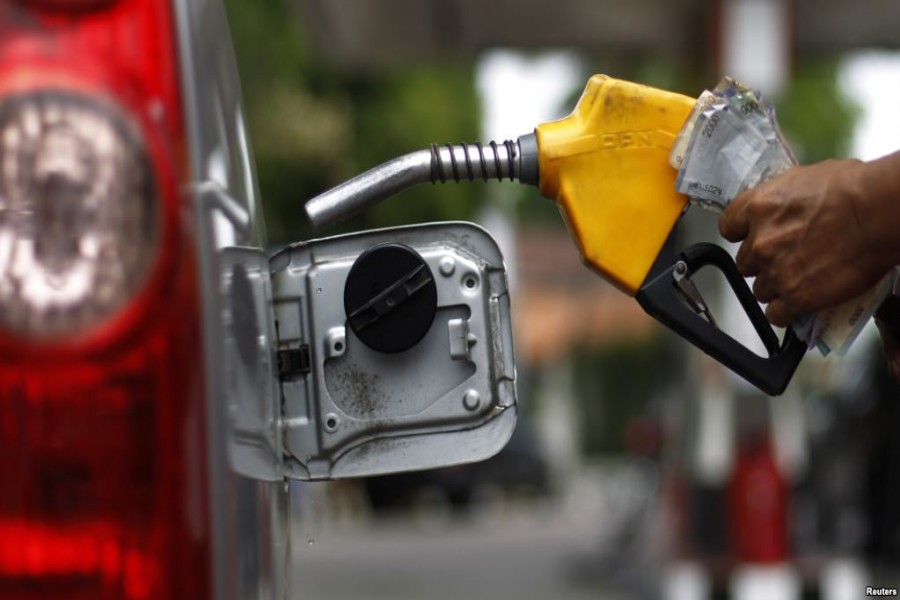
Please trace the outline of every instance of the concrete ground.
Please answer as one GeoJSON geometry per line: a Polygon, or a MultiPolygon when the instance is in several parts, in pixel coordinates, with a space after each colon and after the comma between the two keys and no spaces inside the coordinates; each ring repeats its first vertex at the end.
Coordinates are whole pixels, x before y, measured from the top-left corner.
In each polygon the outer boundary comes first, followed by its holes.
{"type": "MultiPolygon", "coordinates": [[[[580,488],[555,501],[525,502],[491,499],[478,505],[469,515],[457,516],[433,501],[404,515],[377,519],[353,506],[339,507],[345,500],[307,490],[307,506],[298,512],[293,525],[294,582],[292,586],[295,597],[311,600],[399,600],[480,598],[495,600],[631,600],[638,597],[628,585],[621,585],[621,564],[611,575],[607,566],[618,551],[602,541],[610,520],[618,517],[593,481],[585,481],[580,488]],[[327,505],[333,510],[324,518],[319,509],[327,505]]],[[[642,578],[643,574],[631,572],[626,579],[642,578]]]]}
{"type": "Polygon", "coordinates": [[[481,598],[497,599],[620,600],[626,597],[603,589],[601,584],[578,577],[576,564],[589,555],[594,538],[591,527],[566,526],[557,520],[541,521],[528,514],[514,517],[494,518],[487,522],[477,518],[449,523],[421,523],[393,520],[359,528],[346,528],[317,534],[303,543],[303,536],[296,537],[294,589],[302,591],[299,597],[312,600],[401,599],[442,599],[481,598]]]}

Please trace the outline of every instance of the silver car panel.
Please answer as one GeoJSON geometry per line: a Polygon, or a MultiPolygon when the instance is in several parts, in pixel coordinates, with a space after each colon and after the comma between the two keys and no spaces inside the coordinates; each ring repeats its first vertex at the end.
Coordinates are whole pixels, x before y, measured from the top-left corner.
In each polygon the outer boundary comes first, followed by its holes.
{"type": "Polygon", "coordinates": [[[266,599],[292,597],[287,575],[291,559],[287,477],[318,479],[391,472],[479,460],[497,452],[507,442],[515,423],[515,375],[505,271],[499,249],[487,233],[470,224],[441,224],[381,231],[298,244],[268,260],[265,231],[241,104],[240,89],[224,7],[220,0],[172,0],[177,21],[183,104],[192,178],[182,190],[194,207],[202,295],[209,507],[213,592],[216,599],[266,599]],[[348,330],[333,298],[314,290],[337,289],[354,258],[367,248],[382,241],[402,242],[420,251],[437,273],[443,260],[453,258],[457,274],[470,273],[480,282],[475,291],[462,288],[457,275],[440,281],[437,323],[423,342],[397,362],[364,350],[348,330]],[[315,371],[303,380],[281,381],[276,366],[277,351],[309,342],[315,371]],[[350,372],[366,374],[374,384],[367,386],[348,385],[350,372]],[[334,352],[337,339],[347,345],[345,352],[334,352]],[[289,334],[291,317],[298,334],[289,334]],[[276,313],[283,329],[276,331],[276,313]]]}
{"type": "Polygon", "coordinates": [[[192,178],[183,191],[194,206],[202,293],[208,477],[213,591],[215,599],[278,599],[288,596],[286,572],[290,561],[288,491],[275,463],[266,464],[267,453],[280,458],[277,420],[271,363],[242,360],[241,354],[247,355],[247,330],[255,337],[259,357],[271,356],[274,324],[265,298],[269,284],[265,232],[241,104],[240,88],[224,6],[220,0],[172,0],[178,33],[183,113],[187,135],[192,178]],[[234,272],[238,254],[251,288],[250,293],[234,292],[234,272]]]}
{"type": "Polygon", "coordinates": [[[352,234],[297,244],[272,257],[273,288],[280,352],[304,348],[309,357],[309,374],[282,379],[284,442],[289,478],[322,479],[369,475],[435,467],[484,459],[499,451],[509,439],[516,421],[515,371],[505,269],[499,248],[486,231],[469,223],[439,223],[352,234]],[[437,290],[436,317],[424,337],[411,349],[395,354],[383,354],[364,345],[348,326],[342,296],[348,273],[357,258],[369,248],[386,243],[401,244],[416,251],[432,271],[437,290]]]}

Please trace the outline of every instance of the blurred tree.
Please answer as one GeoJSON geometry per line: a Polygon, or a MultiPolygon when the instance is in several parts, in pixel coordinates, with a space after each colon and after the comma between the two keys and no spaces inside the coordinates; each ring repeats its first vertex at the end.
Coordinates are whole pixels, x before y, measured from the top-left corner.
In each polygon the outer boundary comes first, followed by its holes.
{"type": "Polygon", "coordinates": [[[573,355],[573,367],[580,412],[578,439],[585,454],[592,456],[624,452],[626,426],[631,420],[644,415],[649,401],[661,394],[673,377],[684,376],[677,370],[672,346],[662,334],[647,338],[617,341],[599,348],[582,348],[573,355]]]}
{"type": "MultiPolygon", "coordinates": [[[[310,46],[299,16],[282,0],[262,1],[226,0],[228,8],[270,238],[272,243],[283,243],[312,236],[301,207],[304,201],[356,174],[399,155],[426,147],[432,142],[477,140],[480,113],[472,64],[447,63],[405,69],[397,68],[374,72],[337,72],[318,59],[310,46]]],[[[422,186],[372,209],[329,233],[420,221],[470,218],[483,191],[467,185],[422,186]]]]}
{"type": "Polygon", "coordinates": [[[778,120],[794,151],[799,162],[804,164],[847,155],[861,110],[860,106],[841,86],[839,79],[839,62],[837,58],[801,61],[796,67],[795,72],[784,95],[777,103],[778,120]]]}

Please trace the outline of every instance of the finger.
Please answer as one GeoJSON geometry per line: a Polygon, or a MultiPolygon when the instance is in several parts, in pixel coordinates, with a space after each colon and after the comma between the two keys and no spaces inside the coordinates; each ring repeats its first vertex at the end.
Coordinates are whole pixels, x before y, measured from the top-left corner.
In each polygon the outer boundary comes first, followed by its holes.
{"type": "Polygon", "coordinates": [[[740,274],[745,277],[753,277],[758,275],[760,270],[759,265],[753,250],[753,246],[752,239],[747,239],[742,243],[737,252],[735,258],[735,264],[740,274]]]}
{"type": "Polygon", "coordinates": [[[760,303],[768,303],[777,298],[778,296],[777,290],[775,284],[770,279],[763,276],[758,276],[754,281],[752,290],[754,295],[760,303]]]}
{"type": "Polygon", "coordinates": [[[786,303],[781,298],[776,298],[767,305],[765,312],[767,319],[774,325],[780,327],[786,327],[791,324],[795,316],[786,303]]]}
{"type": "Polygon", "coordinates": [[[729,241],[736,242],[743,240],[749,234],[749,218],[747,208],[753,197],[753,192],[748,190],[740,194],[729,203],[720,217],[718,224],[720,234],[729,241]]]}

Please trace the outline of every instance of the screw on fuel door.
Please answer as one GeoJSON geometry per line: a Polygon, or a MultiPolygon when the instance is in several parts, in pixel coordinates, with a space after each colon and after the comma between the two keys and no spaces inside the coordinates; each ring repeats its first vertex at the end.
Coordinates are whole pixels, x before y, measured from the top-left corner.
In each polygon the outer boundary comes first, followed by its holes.
{"type": "Polygon", "coordinates": [[[434,320],[437,304],[437,290],[432,272],[422,257],[413,249],[401,244],[386,243],[371,247],[359,256],[348,273],[344,289],[344,306],[349,325],[357,337],[368,347],[381,353],[398,353],[413,347],[426,335],[434,320]]]}

